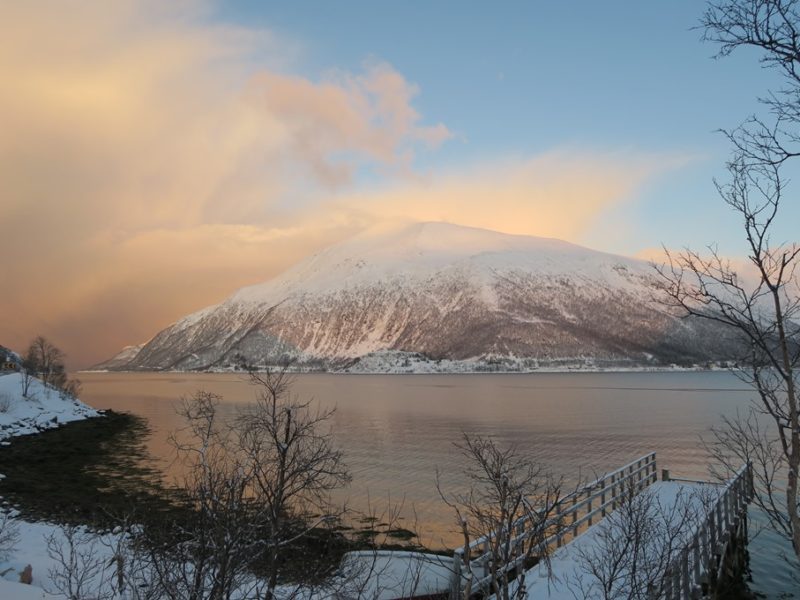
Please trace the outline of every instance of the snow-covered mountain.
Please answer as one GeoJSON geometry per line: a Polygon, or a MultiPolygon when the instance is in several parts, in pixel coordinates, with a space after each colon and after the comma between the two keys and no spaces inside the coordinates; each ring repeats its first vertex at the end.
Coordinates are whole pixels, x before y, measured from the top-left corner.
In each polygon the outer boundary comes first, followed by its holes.
{"type": "Polygon", "coordinates": [[[98,365],[95,368],[106,370],[112,370],[124,368],[133,360],[145,344],[143,344],[125,346],[115,355],[111,358],[98,365]]]}
{"type": "Polygon", "coordinates": [[[653,302],[653,269],[643,261],[595,251],[554,239],[512,235],[442,223],[419,223],[389,230],[366,232],[306,259],[275,279],[239,290],[222,303],[196,312],[169,326],[137,350],[128,348],[100,368],[135,370],[228,368],[242,357],[252,364],[270,364],[289,354],[308,367],[363,370],[394,370],[406,364],[425,362],[481,368],[530,368],[578,363],[605,366],[683,364],[730,358],[725,332],[712,331],[707,324],[676,318],[653,302]]]}

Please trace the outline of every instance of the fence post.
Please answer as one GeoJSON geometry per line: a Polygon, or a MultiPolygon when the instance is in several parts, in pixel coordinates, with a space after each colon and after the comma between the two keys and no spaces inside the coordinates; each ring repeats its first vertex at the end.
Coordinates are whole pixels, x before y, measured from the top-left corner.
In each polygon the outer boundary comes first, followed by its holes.
{"type": "Polygon", "coordinates": [[[577,535],[577,527],[576,523],[577,517],[577,507],[576,509],[578,494],[575,494],[573,497],[572,520],[572,530],[573,540],[577,535]]]}
{"type": "Polygon", "coordinates": [[[601,508],[602,506],[601,512],[603,517],[605,517],[607,513],[606,505],[606,493],[605,478],[600,480],[601,492],[601,508]]]}
{"type": "Polygon", "coordinates": [[[725,524],[725,532],[729,532],[731,527],[731,523],[732,519],[730,507],[730,490],[726,490],[726,492],[724,493],[722,501],[724,514],[725,524]]]}
{"type": "Polygon", "coordinates": [[[461,556],[460,556],[458,551],[454,552],[453,572],[453,576],[451,584],[450,597],[451,600],[459,600],[461,595],[461,584],[462,562],[461,556]]]}
{"type": "Polygon", "coordinates": [[[611,483],[612,505],[612,511],[617,509],[617,503],[616,499],[617,497],[616,488],[616,475],[612,473],[611,479],[611,483]]]}
{"type": "Polygon", "coordinates": [[[655,482],[657,478],[657,465],[656,454],[655,452],[650,455],[651,457],[651,464],[650,468],[649,479],[652,479],[651,483],[655,482]]]}
{"type": "Polygon", "coordinates": [[[684,598],[689,599],[690,597],[690,590],[689,563],[689,549],[687,545],[681,552],[681,578],[682,582],[681,589],[684,598]]]}
{"type": "Polygon", "coordinates": [[[710,563],[709,542],[709,522],[707,521],[701,529],[702,559],[705,572],[708,571],[710,567],[710,563]]]}
{"type": "Polygon", "coordinates": [[[664,578],[664,596],[665,600],[672,600],[674,594],[673,591],[673,568],[671,565],[667,567],[664,578]]]}
{"type": "Polygon", "coordinates": [[[681,593],[680,588],[680,569],[677,563],[678,561],[676,559],[676,563],[672,572],[671,582],[672,592],[672,598],[680,598],[681,593]]]}

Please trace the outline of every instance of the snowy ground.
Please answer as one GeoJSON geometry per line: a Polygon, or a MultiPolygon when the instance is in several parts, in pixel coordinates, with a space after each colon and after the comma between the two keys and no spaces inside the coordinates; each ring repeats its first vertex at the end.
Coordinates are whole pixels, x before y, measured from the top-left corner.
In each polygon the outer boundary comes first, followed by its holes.
{"type": "MultiPolygon", "coordinates": [[[[8,445],[11,437],[35,433],[60,426],[65,423],[96,416],[101,413],[73,398],[45,386],[37,378],[31,381],[28,398],[22,397],[22,375],[14,372],[0,375],[0,440],[0,444],[8,445]]],[[[57,598],[46,593],[42,588],[50,588],[49,573],[54,564],[47,551],[47,538],[53,534],[61,536],[60,529],[54,525],[43,523],[30,523],[14,518],[11,512],[10,526],[18,531],[18,539],[10,556],[0,558],[0,600],[37,600],[57,598]],[[32,585],[19,584],[20,577],[27,565],[31,565],[32,585]]]]}
{"type": "Polygon", "coordinates": [[[30,434],[57,427],[65,423],[100,415],[97,411],[69,396],[63,396],[59,392],[44,385],[37,379],[32,379],[29,390],[28,398],[22,398],[22,377],[20,373],[13,372],[8,374],[0,374],[0,441],[14,436],[30,434]]]}

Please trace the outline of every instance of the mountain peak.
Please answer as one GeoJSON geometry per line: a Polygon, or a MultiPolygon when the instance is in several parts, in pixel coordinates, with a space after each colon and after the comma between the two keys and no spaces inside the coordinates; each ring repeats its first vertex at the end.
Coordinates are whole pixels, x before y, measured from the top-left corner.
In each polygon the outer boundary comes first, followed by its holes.
{"type": "Polygon", "coordinates": [[[558,239],[505,233],[487,229],[461,225],[443,221],[426,221],[422,222],[408,222],[380,225],[366,230],[325,250],[324,252],[337,248],[351,248],[360,251],[370,247],[401,252],[406,249],[415,249],[429,252],[460,253],[475,253],[483,251],[491,251],[506,250],[517,247],[541,247],[578,248],[578,246],[558,239]]]}
{"type": "Polygon", "coordinates": [[[474,280],[486,281],[496,276],[497,272],[516,269],[531,270],[553,275],[566,271],[593,271],[592,276],[600,276],[599,263],[620,262],[624,264],[644,266],[642,261],[598,252],[556,239],[510,234],[444,222],[413,222],[372,228],[327,248],[298,264],[273,280],[240,289],[230,301],[250,303],[276,303],[279,295],[285,297],[297,292],[321,294],[401,279],[425,280],[448,271],[470,272],[474,280]]]}
{"type": "Polygon", "coordinates": [[[307,258],[275,279],[239,290],[221,304],[198,311],[157,334],[125,366],[137,369],[194,369],[230,367],[242,355],[252,364],[265,364],[287,354],[312,367],[341,368],[371,355],[384,357],[376,362],[366,359],[361,365],[378,365],[410,355],[465,362],[467,369],[504,360],[525,369],[564,363],[646,364],[714,358],[721,356],[712,345],[725,337],[666,314],[651,304],[653,272],[646,262],[599,252],[558,240],[509,234],[439,222],[421,222],[370,229],[307,258]]]}

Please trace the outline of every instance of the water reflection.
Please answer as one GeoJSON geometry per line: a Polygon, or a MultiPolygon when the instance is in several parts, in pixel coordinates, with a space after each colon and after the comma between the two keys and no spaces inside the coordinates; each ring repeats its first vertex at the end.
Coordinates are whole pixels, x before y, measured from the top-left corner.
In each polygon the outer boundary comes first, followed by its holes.
{"type": "MultiPolygon", "coordinates": [[[[386,376],[309,374],[297,376],[294,390],[302,399],[313,398],[324,406],[337,406],[331,427],[353,476],[352,486],[341,495],[355,508],[363,509],[368,501],[378,505],[389,497],[396,501],[404,500],[407,520],[416,512],[417,525],[427,536],[427,543],[457,545],[452,515],[438,498],[434,481],[437,468],[444,488],[457,491],[463,483],[459,474],[465,463],[453,445],[465,431],[495,436],[500,442],[517,444],[521,450],[571,481],[608,471],[652,450],[657,452],[659,465],[685,477],[706,478],[706,455],[699,438],[721,417],[746,408],[752,394],[733,375],[723,372],[690,373],[576,373],[520,375],[453,375],[386,376]]],[[[180,424],[174,410],[180,398],[201,389],[223,396],[225,412],[232,415],[253,400],[255,390],[240,376],[233,374],[117,374],[81,373],[85,400],[96,407],[131,411],[149,419],[154,431],[148,447],[155,456],[163,457],[166,471],[170,452],[166,435],[180,424]]]]}

